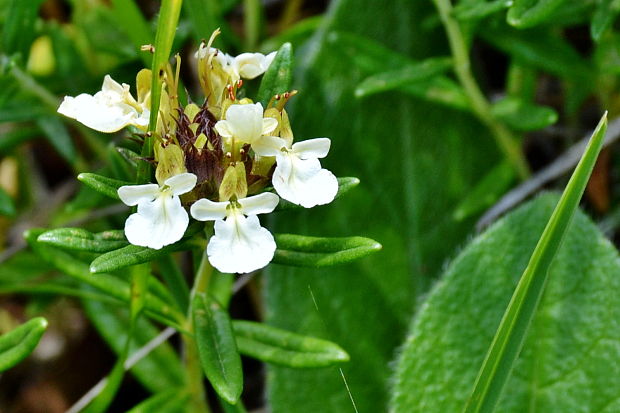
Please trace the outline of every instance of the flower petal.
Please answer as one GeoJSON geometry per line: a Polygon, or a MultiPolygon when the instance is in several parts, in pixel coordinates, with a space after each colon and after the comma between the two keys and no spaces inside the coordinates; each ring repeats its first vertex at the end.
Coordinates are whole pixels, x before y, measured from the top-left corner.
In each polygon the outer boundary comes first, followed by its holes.
{"type": "Polygon", "coordinates": [[[268,213],[273,211],[277,205],[279,201],[279,197],[275,194],[268,192],[263,193],[245,198],[239,199],[238,202],[242,207],[242,213],[246,215],[254,215],[268,213]]]}
{"type": "Polygon", "coordinates": [[[66,96],[57,111],[66,116],[74,119],[88,127],[101,132],[110,133],[115,132],[132,123],[140,117],[134,108],[124,103],[118,103],[114,105],[110,105],[103,98],[86,94],[81,94],[76,97],[66,96]]]}
{"type": "Polygon", "coordinates": [[[230,127],[232,126],[229,121],[225,120],[220,120],[215,124],[215,128],[219,135],[223,137],[230,138],[233,136],[233,129],[230,127]]]}
{"type": "Polygon", "coordinates": [[[278,125],[278,121],[275,119],[271,117],[266,117],[268,118],[263,118],[262,133],[262,135],[267,135],[274,131],[276,129],[278,125]]]}
{"type": "Polygon", "coordinates": [[[252,148],[257,155],[262,156],[275,156],[281,153],[281,149],[286,147],[286,142],[282,139],[277,137],[271,136],[262,136],[261,138],[252,143],[252,148]]]}
{"type": "Polygon", "coordinates": [[[226,113],[226,117],[228,129],[234,137],[245,143],[251,143],[262,135],[263,127],[263,109],[260,103],[254,104],[235,104],[230,106],[226,113]]]}
{"type": "Polygon", "coordinates": [[[220,220],[226,217],[227,213],[227,208],[230,204],[228,201],[224,202],[214,202],[205,198],[204,198],[197,201],[191,206],[190,211],[191,214],[194,219],[202,221],[220,220]]]}
{"type": "Polygon", "coordinates": [[[293,153],[287,153],[277,157],[277,165],[273,175],[272,182],[274,187],[279,195],[283,198],[291,202],[302,206],[308,208],[329,203],[334,199],[338,189],[338,182],[336,178],[330,171],[321,168],[319,160],[314,158],[305,160],[300,159],[293,153]]]}
{"type": "Polygon", "coordinates": [[[317,138],[298,142],[293,144],[292,151],[296,153],[300,159],[320,158],[324,158],[328,153],[330,149],[331,144],[331,140],[328,138],[317,138]]]}
{"type": "Polygon", "coordinates": [[[159,193],[159,186],[156,184],[146,184],[144,185],[131,185],[121,186],[117,191],[118,195],[122,202],[129,206],[133,206],[143,201],[153,201],[159,193]]]}
{"type": "Polygon", "coordinates": [[[265,56],[260,53],[242,53],[234,58],[237,65],[239,73],[242,78],[249,79],[253,79],[263,74],[268,66],[265,66],[265,56]]]}
{"type": "Polygon", "coordinates": [[[246,218],[240,213],[232,213],[225,221],[219,220],[215,222],[215,234],[209,241],[207,252],[210,263],[222,273],[247,273],[264,267],[271,261],[276,249],[276,243],[271,233],[266,229],[262,227],[256,215],[252,215],[246,218]]]}
{"type": "Polygon", "coordinates": [[[191,173],[183,173],[176,175],[169,178],[163,183],[168,186],[169,186],[173,194],[177,196],[191,191],[195,187],[197,180],[197,176],[191,173]]]}
{"type": "Polygon", "coordinates": [[[143,202],[138,205],[138,212],[130,216],[127,220],[125,226],[125,234],[128,240],[132,244],[156,249],[160,249],[164,246],[174,243],[181,239],[189,223],[189,218],[178,197],[167,195],[158,196],[153,202],[143,202]]]}
{"type": "Polygon", "coordinates": [[[277,53],[278,52],[274,51],[265,56],[265,59],[263,63],[264,67],[264,71],[266,71],[269,67],[273,61],[277,53]]]}

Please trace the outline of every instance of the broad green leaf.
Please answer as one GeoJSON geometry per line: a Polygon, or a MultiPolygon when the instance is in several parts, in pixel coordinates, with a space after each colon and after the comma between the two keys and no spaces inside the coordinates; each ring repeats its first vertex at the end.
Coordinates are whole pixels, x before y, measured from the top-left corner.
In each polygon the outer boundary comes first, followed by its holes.
{"type": "Polygon", "coordinates": [[[374,240],[362,237],[348,237],[332,238],[316,237],[288,234],[276,234],[275,237],[277,248],[272,262],[274,263],[294,266],[313,267],[319,267],[328,266],[346,263],[366,256],[380,250],[382,246],[374,240]]]}
{"type": "Polygon", "coordinates": [[[590,29],[591,36],[597,43],[601,38],[602,34],[610,27],[620,12],[620,1],[616,0],[599,0],[592,18],[590,29]]]}
{"type": "Polygon", "coordinates": [[[234,320],[233,327],[237,344],[240,353],[263,361],[287,367],[298,368],[324,367],[349,361],[349,355],[336,344],[329,341],[301,335],[259,323],[239,320],[234,320]]]}
{"type": "Polygon", "coordinates": [[[137,405],[128,411],[126,413],[150,413],[154,412],[165,413],[182,413],[186,411],[187,403],[190,394],[183,388],[173,388],[168,390],[155,394],[137,405]]]}
{"type": "Polygon", "coordinates": [[[82,228],[61,228],[44,232],[36,240],[60,248],[79,251],[84,251],[102,253],[110,251],[126,246],[128,243],[122,231],[113,230],[94,234],[82,228]]]}
{"type": "Polygon", "coordinates": [[[241,360],[237,348],[231,322],[227,312],[217,303],[200,292],[193,299],[191,304],[195,338],[201,363],[206,376],[218,395],[231,404],[237,403],[243,389],[243,375],[241,367],[241,360]]]}
{"type": "MultiPolygon", "coordinates": [[[[172,346],[168,343],[163,343],[135,365],[131,370],[132,374],[148,389],[153,392],[164,391],[183,383],[185,376],[182,365],[172,346]]],[[[88,300],[81,300],[89,319],[103,338],[117,355],[121,354],[126,344],[127,333],[130,323],[130,315],[126,306],[116,306],[88,300]]],[[[161,332],[142,316],[137,322],[130,348],[130,355],[146,344],[161,332]]]]}
{"type": "Polygon", "coordinates": [[[279,49],[274,59],[265,73],[262,78],[256,100],[261,102],[265,108],[272,97],[285,92],[290,91],[292,76],[293,55],[292,51],[292,47],[290,43],[284,43],[279,49]]]}
{"type": "Polygon", "coordinates": [[[0,215],[8,216],[11,217],[15,215],[16,211],[14,203],[12,198],[8,195],[4,189],[0,188],[0,215]]]}
{"type": "Polygon", "coordinates": [[[37,317],[0,336],[0,372],[7,370],[20,362],[28,356],[35,348],[39,342],[48,325],[47,320],[41,317],[37,317]]]}
{"type": "Polygon", "coordinates": [[[203,225],[200,224],[194,224],[187,229],[184,238],[175,244],[169,245],[158,250],[134,245],[129,245],[104,253],[92,261],[90,265],[90,271],[93,273],[101,273],[110,272],[134,265],[150,262],[160,258],[173,252],[191,249],[195,245],[192,237],[198,233],[203,225]]]}
{"type": "Polygon", "coordinates": [[[311,234],[322,237],[358,235],[374,239],[383,245],[382,252],[348,264],[326,268],[295,268],[273,264],[266,269],[265,318],[269,325],[303,335],[312,336],[338,343],[351,357],[352,363],[318,369],[294,369],[267,365],[267,393],[272,412],[288,412],[293,405],[296,413],[332,412],[353,412],[352,397],[360,413],[385,412],[387,408],[390,368],[396,350],[402,343],[411,314],[435,280],[445,261],[466,238],[473,220],[453,221],[452,214],[457,204],[500,158],[487,130],[467,113],[404,93],[382,98],[355,99],[354,91],[363,78],[446,52],[445,35],[441,27],[430,31],[422,22],[436,14],[429,2],[397,0],[378,12],[376,0],[336,0],[331,2],[324,24],[308,44],[300,47],[293,87],[300,91],[287,108],[296,137],[328,136],[333,140],[330,154],[320,162],[323,166],[338,175],[358,176],[363,184],[332,204],[307,210],[288,211],[274,215],[272,228],[275,233],[311,234]]]}
{"type": "MultiPolygon", "coordinates": [[[[377,42],[367,37],[345,32],[334,32],[329,34],[327,40],[331,46],[342,52],[352,62],[352,66],[361,69],[368,75],[373,75],[385,72],[387,68],[402,67],[416,64],[417,62],[409,57],[389,49],[377,42]]],[[[445,76],[435,76],[423,82],[406,84],[401,86],[400,91],[428,101],[438,103],[461,110],[469,111],[469,102],[462,89],[456,82],[445,76]]]]}
{"type": "Polygon", "coordinates": [[[420,62],[389,70],[369,77],[363,80],[355,90],[355,96],[360,97],[367,96],[382,92],[394,90],[413,83],[422,83],[431,78],[444,73],[452,68],[452,59],[444,57],[433,57],[420,62]]]}
{"type": "Polygon", "coordinates": [[[38,9],[44,0],[31,0],[27,1],[19,0],[11,0],[7,6],[6,18],[3,25],[2,44],[2,49],[5,54],[21,53],[23,58],[25,59],[29,50],[29,47],[35,35],[35,25],[38,14],[38,9]]]}
{"type": "Polygon", "coordinates": [[[545,128],[557,122],[558,114],[552,108],[541,106],[526,102],[518,98],[510,97],[506,97],[492,105],[492,112],[494,116],[502,121],[511,128],[518,131],[532,131],[545,128]]]}
{"type": "Polygon", "coordinates": [[[563,39],[547,30],[543,29],[519,30],[505,28],[495,29],[489,26],[479,33],[484,40],[502,51],[527,64],[558,76],[583,81],[594,76],[593,69],[590,64],[581,57],[576,50],[563,39]]]}
{"type": "MultiPolygon", "coordinates": [[[[352,189],[358,186],[360,182],[358,178],[352,177],[343,177],[338,179],[338,191],[335,197],[337,199],[352,189]]],[[[302,209],[301,205],[294,204],[281,198],[275,210],[278,211],[294,209],[302,209]]]]}
{"type": "Polygon", "coordinates": [[[496,13],[509,7],[514,2],[511,0],[496,0],[492,1],[480,0],[482,1],[466,2],[461,2],[456,5],[453,10],[454,16],[459,20],[463,21],[480,19],[496,13]]]}
{"type": "Polygon", "coordinates": [[[555,10],[562,6],[562,4],[567,2],[567,0],[514,0],[507,14],[507,20],[509,24],[522,29],[537,25],[547,21],[552,17],[555,10]]]}
{"type": "Polygon", "coordinates": [[[495,203],[505,192],[515,180],[517,177],[514,167],[504,160],[485,175],[479,182],[461,202],[457,206],[453,214],[453,218],[458,221],[468,218],[481,212],[495,203]]]}
{"type": "Polygon", "coordinates": [[[96,191],[114,199],[120,199],[117,192],[119,187],[126,185],[132,185],[132,183],[128,182],[121,181],[103,176],[92,173],[82,173],[78,175],[78,179],[83,183],[96,191]]]}
{"type": "MultiPolygon", "coordinates": [[[[620,316],[620,285],[618,252],[583,213],[577,212],[551,270],[546,290],[510,379],[495,411],[504,413],[541,412],[549,413],[582,412],[613,412],[620,410],[620,368],[616,362],[620,356],[620,338],[616,323],[620,316]]],[[[392,412],[420,412],[429,413],[460,412],[469,396],[480,366],[515,287],[558,200],[558,196],[544,195],[513,212],[474,240],[454,261],[429,296],[424,307],[412,322],[412,327],[396,368],[392,412]]]]}
{"type": "Polygon", "coordinates": [[[501,395],[506,382],[510,376],[514,364],[521,349],[532,320],[537,310],[549,276],[549,269],[564,239],[589,179],[603,144],[607,123],[607,113],[605,113],[594,132],[582,157],[566,187],[536,247],[507,307],[481,368],[472,393],[464,410],[469,413],[488,412],[492,413],[501,395]]]}

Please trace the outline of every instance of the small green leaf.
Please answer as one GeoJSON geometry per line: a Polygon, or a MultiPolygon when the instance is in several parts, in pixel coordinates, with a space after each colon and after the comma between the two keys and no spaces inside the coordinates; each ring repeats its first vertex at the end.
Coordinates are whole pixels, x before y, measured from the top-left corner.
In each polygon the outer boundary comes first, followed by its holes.
{"type": "Polygon", "coordinates": [[[235,320],[233,324],[237,344],[240,353],[266,362],[293,368],[308,368],[328,366],[349,361],[349,356],[343,349],[333,342],[312,337],[305,336],[263,324],[254,322],[235,320]]]}
{"type": "Polygon", "coordinates": [[[32,319],[7,333],[0,336],[0,372],[7,370],[20,362],[24,359],[35,349],[47,327],[48,323],[46,319],[38,317],[32,319]]]}
{"type": "Polygon", "coordinates": [[[241,365],[241,359],[237,348],[230,318],[226,310],[222,309],[220,305],[204,294],[197,294],[191,302],[196,344],[197,343],[200,360],[206,376],[218,394],[231,405],[237,403],[243,389],[243,375],[241,365]]]}
{"type": "Polygon", "coordinates": [[[12,198],[8,195],[4,189],[0,188],[0,215],[12,217],[16,214],[16,210],[12,198]]]}
{"type": "Polygon", "coordinates": [[[132,408],[126,413],[150,413],[154,412],[163,413],[183,413],[187,406],[187,402],[189,398],[189,393],[184,388],[173,388],[153,395],[132,408]]]}
{"type": "Polygon", "coordinates": [[[80,228],[61,228],[44,232],[36,239],[40,242],[65,249],[90,252],[103,253],[124,247],[128,244],[123,231],[107,231],[95,234],[80,228]]]}
{"type": "Polygon", "coordinates": [[[145,247],[133,245],[128,245],[121,248],[104,253],[92,261],[90,265],[90,271],[93,273],[99,273],[112,272],[125,267],[150,262],[176,251],[188,250],[194,246],[192,236],[198,233],[202,229],[202,224],[193,224],[187,230],[182,240],[176,243],[157,250],[145,247]]]}
{"type": "Polygon", "coordinates": [[[509,377],[541,299],[549,273],[549,269],[569,227],[590,176],[603,143],[607,124],[607,113],[601,119],[587,147],[549,221],[514,292],[494,337],[481,368],[473,390],[465,407],[464,413],[493,412],[505,384],[509,377]]]}
{"type": "MultiPolygon", "coordinates": [[[[335,197],[337,199],[352,189],[359,185],[360,181],[357,177],[343,177],[341,178],[337,178],[338,182],[338,191],[335,197]]],[[[293,209],[304,209],[300,205],[294,204],[281,198],[275,210],[276,211],[288,210],[293,209]]]]}
{"type": "Polygon", "coordinates": [[[362,237],[352,237],[330,238],[316,237],[288,234],[276,234],[275,237],[277,248],[272,262],[274,263],[294,266],[315,267],[319,267],[335,265],[349,262],[361,258],[381,250],[381,244],[371,239],[362,237]]]}
{"type": "Polygon", "coordinates": [[[383,92],[401,88],[412,83],[423,83],[428,79],[444,73],[452,68],[452,59],[447,57],[434,57],[419,62],[413,63],[394,69],[373,75],[363,80],[355,90],[356,97],[363,97],[383,92]]]}
{"type": "Polygon", "coordinates": [[[506,97],[492,105],[492,114],[505,123],[511,128],[518,131],[532,131],[544,128],[557,122],[558,116],[557,112],[551,108],[528,103],[518,98],[512,97],[506,97]]]}
{"type": "Polygon", "coordinates": [[[590,29],[592,39],[598,42],[601,38],[602,34],[611,26],[620,11],[620,1],[616,0],[599,0],[597,3],[596,9],[592,17],[590,29]]]}
{"type": "Polygon", "coordinates": [[[508,23],[521,29],[532,27],[546,21],[553,16],[554,11],[560,7],[566,0],[515,0],[508,12],[507,17],[508,23]]]}
{"type": "Polygon", "coordinates": [[[459,20],[464,21],[481,19],[508,8],[513,2],[512,0],[496,0],[488,2],[484,0],[480,1],[468,2],[460,2],[454,7],[453,12],[454,16],[459,20]]]}
{"type": "Polygon", "coordinates": [[[499,199],[516,179],[515,169],[508,162],[504,161],[489,171],[457,206],[453,214],[453,218],[459,222],[474,215],[489,207],[499,199]]]}
{"type": "Polygon", "coordinates": [[[122,186],[129,185],[134,185],[131,183],[118,180],[102,176],[97,174],[91,173],[82,173],[78,175],[78,179],[86,185],[99,192],[111,198],[115,199],[120,200],[117,190],[122,186]]]}
{"type": "Polygon", "coordinates": [[[265,108],[272,97],[278,94],[286,92],[290,90],[292,78],[293,60],[293,55],[291,43],[286,43],[281,46],[269,67],[263,76],[259,89],[256,100],[261,102],[265,108]]]}

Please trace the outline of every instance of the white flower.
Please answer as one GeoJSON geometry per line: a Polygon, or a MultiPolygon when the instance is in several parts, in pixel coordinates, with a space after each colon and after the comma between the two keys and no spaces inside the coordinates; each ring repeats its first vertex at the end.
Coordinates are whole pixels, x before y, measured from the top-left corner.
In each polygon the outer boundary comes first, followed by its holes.
{"type": "Polygon", "coordinates": [[[265,192],[258,195],[227,202],[214,202],[207,199],[200,199],[192,205],[190,212],[195,219],[203,221],[215,220],[215,233],[208,242],[207,253],[210,263],[222,273],[247,273],[264,267],[271,261],[276,249],[275,241],[271,233],[260,225],[257,215],[272,212],[279,202],[278,196],[272,193],[265,192]]]}
{"type": "Polygon", "coordinates": [[[167,179],[162,186],[154,184],[123,186],[118,189],[118,194],[123,203],[130,206],[138,205],[137,213],[132,214],[125,223],[125,234],[128,240],[132,244],[156,249],[160,249],[181,239],[189,223],[188,214],[182,206],[179,196],[192,190],[196,184],[197,179],[196,175],[189,173],[182,173],[167,179]]]}
{"type": "Polygon", "coordinates": [[[196,58],[201,59],[207,58],[209,54],[213,54],[222,68],[231,78],[231,84],[242,78],[247,79],[253,79],[265,73],[274,59],[277,52],[270,53],[266,56],[260,53],[243,53],[235,57],[229,55],[218,50],[218,49],[201,45],[195,55],[196,58]]]}
{"type": "Polygon", "coordinates": [[[133,125],[144,130],[148,125],[150,112],[144,103],[138,103],[129,92],[129,85],[116,83],[110,76],[106,74],[101,90],[93,96],[88,94],[81,94],[76,97],[66,96],[58,109],[59,113],[74,119],[87,126],[98,131],[109,133],[115,132],[129,125],[133,125]]]}
{"type": "Polygon", "coordinates": [[[260,102],[254,104],[235,104],[230,106],[226,112],[226,119],[217,122],[215,128],[220,135],[225,138],[234,138],[241,142],[252,144],[263,136],[272,132],[278,127],[278,121],[272,117],[263,118],[263,108],[260,102]]]}
{"type": "Polygon", "coordinates": [[[317,138],[295,143],[290,148],[284,139],[271,136],[264,136],[252,144],[253,149],[259,156],[275,156],[277,165],[273,175],[272,182],[275,189],[282,198],[306,208],[329,203],[334,199],[338,189],[338,182],[335,176],[329,171],[322,168],[319,159],[325,157],[329,151],[331,142],[329,138],[317,138]]]}

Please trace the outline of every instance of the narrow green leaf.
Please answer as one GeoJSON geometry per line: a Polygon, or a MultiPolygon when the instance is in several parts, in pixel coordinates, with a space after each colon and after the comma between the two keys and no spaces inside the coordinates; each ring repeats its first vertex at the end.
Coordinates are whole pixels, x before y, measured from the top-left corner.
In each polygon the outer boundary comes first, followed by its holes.
{"type": "Polygon", "coordinates": [[[126,185],[134,185],[131,183],[118,180],[106,177],[92,173],[81,173],[77,177],[81,182],[100,193],[114,199],[120,200],[117,192],[119,187],[126,185]]]}
{"type": "Polygon", "coordinates": [[[517,177],[514,169],[509,162],[503,161],[486,174],[457,206],[454,211],[453,218],[457,221],[461,221],[474,215],[493,205],[507,190],[517,177]]]}
{"type": "Polygon", "coordinates": [[[0,215],[12,217],[16,214],[16,210],[12,198],[8,195],[4,189],[0,188],[0,215]]]}
{"type": "Polygon", "coordinates": [[[260,323],[247,321],[235,320],[233,324],[237,344],[240,353],[263,361],[287,367],[298,368],[324,367],[349,361],[349,355],[338,345],[329,341],[301,335],[260,323]]]}
{"type": "Polygon", "coordinates": [[[110,374],[105,379],[105,385],[102,391],[81,411],[84,413],[101,413],[106,411],[119,390],[125,374],[124,364],[125,360],[123,357],[119,357],[115,363],[110,374]]]}
{"type": "Polygon", "coordinates": [[[541,298],[549,273],[549,268],[561,244],[576,211],[603,143],[607,124],[607,116],[605,113],[594,132],[591,139],[539,241],[507,307],[481,368],[473,390],[464,410],[464,413],[493,412],[505,384],[509,377],[541,298]]]}
{"type": "Polygon", "coordinates": [[[512,5],[507,14],[507,20],[509,24],[522,29],[535,26],[548,20],[553,14],[566,0],[514,0],[512,5]]]}
{"type": "MultiPolygon", "coordinates": [[[[343,177],[341,178],[337,178],[338,182],[338,191],[335,197],[336,200],[343,195],[359,185],[360,181],[357,177],[343,177]]],[[[300,205],[294,204],[281,198],[275,210],[278,211],[294,209],[304,209],[300,205]]]]}
{"type": "Polygon", "coordinates": [[[176,251],[188,250],[194,246],[192,236],[198,233],[203,225],[195,224],[189,227],[183,239],[176,243],[157,250],[145,247],[130,245],[102,254],[91,262],[90,269],[91,273],[97,273],[112,272],[130,266],[150,262],[176,251]]]}
{"type": "Polygon", "coordinates": [[[155,394],[132,408],[126,413],[150,413],[154,412],[163,413],[183,413],[187,406],[187,402],[189,398],[189,394],[186,389],[180,388],[170,388],[172,389],[155,394]]]}
{"type": "Polygon", "coordinates": [[[532,131],[544,128],[557,122],[558,116],[557,112],[551,108],[528,103],[518,98],[512,97],[506,97],[492,105],[492,114],[505,123],[511,128],[518,131],[532,131]]]}
{"type": "Polygon", "coordinates": [[[23,58],[26,58],[32,40],[35,34],[35,25],[38,13],[38,9],[44,0],[31,0],[27,1],[19,0],[10,0],[7,7],[6,16],[3,22],[2,49],[4,53],[9,55],[15,53],[22,53],[23,58]]]}
{"type": "Polygon", "coordinates": [[[58,116],[52,116],[50,117],[39,117],[36,122],[45,135],[45,136],[50,143],[63,158],[72,165],[76,161],[77,155],[75,147],[67,129],[58,116]]]}
{"type": "Polygon", "coordinates": [[[203,294],[197,294],[192,301],[192,308],[195,336],[201,363],[206,376],[218,394],[229,403],[233,404],[237,403],[243,389],[243,376],[240,357],[237,348],[231,322],[227,312],[217,303],[203,294]]]}
{"type": "MultiPolygon", "coordinates": [[[[152,43],[152,32],[148,22],[145,18],[134,0],[112,0],[112,10],[114,18],[117,20],[117,26],[123,30],[132,42],[135,49],[140,51],[140,46],[152,43]]],[[[151,54],[141,51],[140,55],[145,65],[151,66],[151,54]]]]}
{"type": "Polygon", "coordinates": [[[262,78],[257,96],[257,101],[261,102],[265,108],[272,97],[278,94],[286,92],[290,90],[292,78],[293,60],[293,55],[291,43],[286,43],[281,46],[272,62],[262,78]]]}
{"type": "Polygon", "coordinates": [[[48,323],[47,320],[41,317],[32,319],[7,333],[0,336],[0,372],[7,370],[20,362],[24,359],[35,349],[47,327],[48,323]]]}
{"type": "Polygon", "coordinates": [[[127,245],[128,243],[124,235],[123,231],[107,231],[94,234],[82,228],[61,228],[44,232],[36,239],[40,242],[64,249],[102,253],[121,248],[127,245]]]}
{"type": "Polygon", "coordinates": [[[617,0],[599,0],[597,3],[596,9],[592,17],[590,31],[592,39],[598,42],[601,38],[602,34],[610,27],[620,12],[620,2],[617,0]]]}
{"type": "Polygon", "coordinates": [[[513,2],[512,0],[502,0],[486,1],[467,2],[459,2],[453,9],[454,16],[459,20],[464,21],[481,19],[508,8],[513,2]]]}
{"type": "Polygon", "coordinates": [[[158,259],[159,271],[178,307],[181,311],[186,312],[189,306],[189,299],[190,291],[184,275],[170,253],[158,259]]]}
{"type": "Polygon", "coordinates": [[[279,48],[284,44],[288,42],[294,47],[300,45],[308,39],[320,26],[324,19],[324,15],[318,15],[306,18],[296,23],[291,27],[273,36],[266,40],[261,44],[260,49],[263,53],[269,53],[279,48]]]}
{"type": "Polygon", "coordinates": [[[335,265],[350,262],[381,250],[381,244],[372,239],[361,237],[348,237],[332,238],[314,237],[290,234],[276,234],[275,237],[277,248],[272,262],[285,265],[311,267],[319,267],[335,265]]]}
{"type": "Polygon", "coordinates": [[[220,27],[222,34],[219,36],[222,40],[216,38],[215,45],[223,43],[230,45],[238,46],[240,42],[234,35],[230,27],[223,14],[226,10],[226,5],[222,1],[216,0],[185,0],[183,4],[184,12],[192,26],[195,40],[209,39],[213,31],[220,27]]]}
{"type": "Polygon", "coordinates": [[[390,91],[412,83],[422,83],[428,79],[444,73],[452,68],[452,59],[447,57],[433,57],[422,61],[384,72],[371,76],[363,80],[358,86],[355,91],[356,97],[363,97],[386,91],[390,91]]]}

